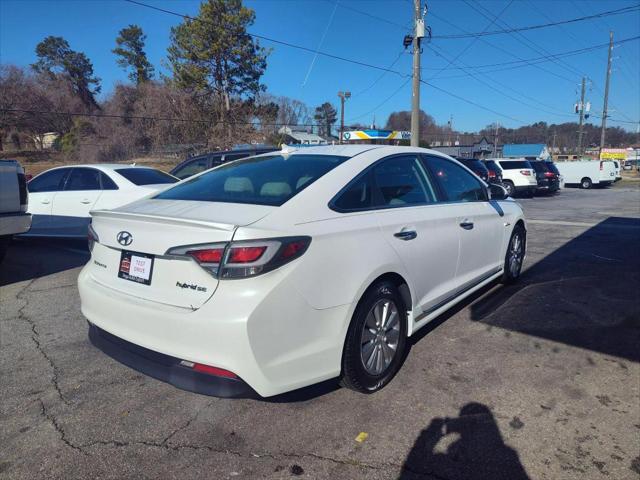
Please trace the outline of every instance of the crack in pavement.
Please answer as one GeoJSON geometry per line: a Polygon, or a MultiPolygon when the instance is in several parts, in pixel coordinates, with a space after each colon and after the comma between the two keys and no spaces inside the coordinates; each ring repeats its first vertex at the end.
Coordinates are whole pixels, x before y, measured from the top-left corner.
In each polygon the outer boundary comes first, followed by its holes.
{"type": "Polygon", "coordinates": [[[40,410],[41,415],[47,419],[54,428],[59,435],[62,442],[66,445],[75,450],[79,451],[87,456],[87,453],[83,451],[81,447],[77,446],[68,439],[64,430],[60,425],[54,415],[48,413],[43,401],[39,397],[38,402],[40,403],[41,411],[40,410]]]}
{"type": "Polygon", "coordinates": [[[29,306],[29,298],[23,298],[23,294],[25,294],[29,288],[37,279],[32,279],[16,296],[17,299],[25,302],[23,306],[18,310],[18,318],[26,322],[30,326],[32,334],[31,338],[37,350],[48,363],[52,370],[52,375],[51,382],[60,400],[66,405],[70,405],[70,403],[64,396],[59,385],[58,379],[59,377],[59,369],[48,354],[43,350],[40,340],[40,336],[36,324],[29,316],[25,314],[23,310],[29,306]]]}

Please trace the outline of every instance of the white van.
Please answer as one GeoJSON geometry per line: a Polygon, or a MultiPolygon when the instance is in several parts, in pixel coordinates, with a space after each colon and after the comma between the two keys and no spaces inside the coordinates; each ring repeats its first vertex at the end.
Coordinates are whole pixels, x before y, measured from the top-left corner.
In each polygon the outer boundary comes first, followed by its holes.
{"type": "Polygon", "coordinates": [[[578,185],[584,189],[588,189],[595,185],[610,185],[616,180],[616,172],[614,163],[609,160],[592,160],[590,161],[577,161],[555,162],[556,166],[564,178],[564,183],[568,185],[578,185]]]}

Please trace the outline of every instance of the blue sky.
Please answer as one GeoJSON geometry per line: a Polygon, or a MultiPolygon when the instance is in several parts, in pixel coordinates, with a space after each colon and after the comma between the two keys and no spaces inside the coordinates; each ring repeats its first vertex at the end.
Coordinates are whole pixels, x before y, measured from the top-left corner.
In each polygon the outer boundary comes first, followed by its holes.
{"type": "MultiPolygon", "coordinates": [[[[468,67],[530,59],[607,43],[609,29],[613,29],[615,41],[640,35],[640,11],[516,34],[488,36],[481,39],[434,39],[424,46],[422,61],[424,80],[434,76],[433,85],[493,110],[489,112],[423,84],[421,92],[421,107],[441,124],[446,123],[452,114],[455,129],[474,131],[496,121],[509,127],[541,120],[556,124],[572,120],[572,108],[579,95],[579,83],[583,74],[591,79],[587,95],[597,115],[602,109],[607,50],[603,48],[560,60],[495,72],[498,67],[475,70],[468,67]]],[[[34,46],[47,35],[64,36],[73,49],[87,53],[103,85],[102,99],[113,90],[113,83],[127,81],[126,73],[117,67],[112,51],[119,29],[131,23],[139,24],[147,35],[147,53],[156,69],[163,71],[171,26],[180,22],[179,18],[118,0],[0,0],[0,63],[26,65],[35,61],[34,46]]],[[[402,38],[411,22],[412,10],[409,0],[338,0],[305,0],[245,0],[245,4],[256,10],[256,22],[250,32],[317,49],[367,63],[387,67],[397,60],[392,68],[408,75],[411,71],[411,55],[403,52],[402,38]]],[[[345,117],[348,122],[371,123],[374,115],[378,125],[384,124],[390,112],[410,109],[411,85],[405,77],[372,69],[318,56],[310,69],[314,54],[262,41],[264,46],[273,48],[263,80],[270,93],[300,99],[313,108],[326,100],[338,105],[337,91],[350,90],[354,96],[347,102],[345,117]]],[[[469,0],[430,0],[427,22],[435,36],[533,25],[573,18],[638,4],[638,0],[469,0]]],[[[610,100],[610,115],[614,119],[638,122],[640,118],[640,41],[634,41],[615,48],[610,100]]],[[[200,2],[196,0],[145,0],[153,5],[191,15],[196,13],[200,2]]],[[[637,125],[611,122],[634,131],[637,125]]]]}

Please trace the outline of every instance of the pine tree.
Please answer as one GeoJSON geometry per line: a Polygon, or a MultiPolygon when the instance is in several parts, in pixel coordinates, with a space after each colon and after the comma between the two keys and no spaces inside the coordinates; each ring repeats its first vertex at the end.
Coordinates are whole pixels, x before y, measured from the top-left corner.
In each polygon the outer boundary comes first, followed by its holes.
{"type": "Polygon", "coordinates": [[[125,70],[131,68],[132,70],[129,74],[129,78],[138,85],[151,79],[154,73],[154,68],[148,60],[147,56],[144,50],[146,37],[139,25],[132,24],[127,27],[120,30],[119,35],[116,39],[116,47],[112,52],[119,57],[116,63],[125,70]]]}

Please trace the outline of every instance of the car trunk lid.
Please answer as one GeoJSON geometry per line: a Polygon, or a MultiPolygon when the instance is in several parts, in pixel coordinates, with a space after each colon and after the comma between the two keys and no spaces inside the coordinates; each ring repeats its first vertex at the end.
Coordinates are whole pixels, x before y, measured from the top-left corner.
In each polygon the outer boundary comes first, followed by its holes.
{"type": "Polygon", "coordinates": [[[100,239],[93,247],[90,269],[93,280],[105,286],[147,300],[184,308],[197,309],[211,297],[217,288],[218,280],[190,257],[177,257],[165,254],[170,248],[186,245],[222,243],[231,241],[237,228],[255,222],[269,213],[274,207],[250,205],[168,200],[143,200],[112,211],[92,211],[92,228],[100,239]]]}

